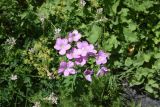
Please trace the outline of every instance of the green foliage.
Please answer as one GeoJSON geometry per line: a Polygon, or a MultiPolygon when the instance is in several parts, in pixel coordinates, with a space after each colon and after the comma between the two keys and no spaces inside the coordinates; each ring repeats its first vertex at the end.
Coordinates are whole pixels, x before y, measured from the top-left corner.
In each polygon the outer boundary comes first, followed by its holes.
{"type": "Polygon", "coordinates": [[[102,28],[96,25],[93,25],[90,32],[88,36],[88,39],[87,40],[91,43],[93,44],[97,42],[98,38],[102,35],[102,28]]]}
{"type": "MultiPolygon", "coordinates": [[[[78,0],[2,0],[0,2],[0,53],[1,51],[0,60],[0,106],[4,106],[8,107],[13,106],[23,106],[28,107],[33,106],[36,102],[40,102],[41,106],[52,106],[57,105],[43,99],[53,92],[58,96],[58,106],[104,106],[121,107],[125,105],[121,94],[123,91],[121,82],[124,79],[128,81],[130,87],[135,89],[139,93],[145,94],[153,98],[160,99],[159,92],[160,94],[160,23],[160,0],[85,0],[85,6],[78,0]],[[109,62],[106,66],[110,69],[108,75],[100,78],[94,78],[92,84],[82,79],[84,75],[77,75],[66,77],[62,77],[57,74],[58,65],[61,60],[53,48],[56,38],[61,36],[65,37],[69,31],[71,31],[76,28],[83,35],[82,39],[86,39],[99,49],[103,49],[107,52],[111,53],[109,62]],[[55,29],[61,28],[61,33],[57,35],[55,29]],[[11,77],[17,74],[17,79],[12,81],[11,77]]],[[[135,106],[135,102],[132,103],[127,106],[135,106]]],[[[84,68],[77,72],[83,72],[84,68]]],[[[97,68],[93,70],[97,72],[97,68]]],[[[90,65],[93,67],[96,65],[90,65]]]]}
{"type": "MultiPolygon", "coordinates": [[[[66,79],[63,83],[62,87],[61,88],[63,96],[61,102],[62,100],[62,106],[70,105],[75,106],[105,106],[103,105],[113,106],[114,104],[118,104],[118,100],[122,100],[121,99],[119,91],[121,91],[118,84],[118,80],[116,76],[111,76],[113,75],[109,73],[105,78],[95,78],[93,82],[91,84],[87,85],[89,83],[82,79],[77,78],[79,77],[77,76],[66,78],[66,79]],[[76,96],[80,96],[78,98],[74,97],[76,96]],[[67,96],[64,96],[65,95],[67,96]]],[[[122,106],[121,102],[120,104],[119,102],[119,106],[122,106]]]]}
{"type": "Polygon", "coordinates": [[[34,41],[35,42],[33,48],[29,49],[28,51],[24,51],[23,53],[24,57],[24,64],[29,64],[27,65],[33,66],[38,70],[38,74],[43,75],[41,76],[45,76],[49,71],[50,64],[53,60],[53,58],[51,56],[51,50],[49,50],[47,46],[50,43],[46,43],[48,42],[47,38],[43,37],[40,37],[40,40],[34,41]]]}
{"type": "Polygon", "coordinates": [[[133,1],[125,0],[124,4],[125,4],[130,8],[134,9],[136,11],[142,12],[140,11],[146,12],[147,10],[148,9],[154,5],[155,4],[159,2],[147,0],[145,2],[143,1],[133,1]]]}

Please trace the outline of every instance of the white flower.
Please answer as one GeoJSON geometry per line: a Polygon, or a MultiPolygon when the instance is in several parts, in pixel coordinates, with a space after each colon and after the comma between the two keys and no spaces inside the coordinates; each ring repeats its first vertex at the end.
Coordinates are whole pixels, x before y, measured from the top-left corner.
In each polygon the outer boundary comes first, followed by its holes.
{"type": "Polygon", "coordinates": [[[45,19],[45,15],[41,14],[38,14],[38,16],[41,22],[43,23],[45,19]]]}
{"type": "Polygon", "coordinates": [[[60,33],[61,29],[60,28],[56,28],[55,31],[55,35],[60,33]]]}
{"type": "Polygon", "coordinates": [[[103,12],[103,8],[99,8],[98,10],[97,8],[97,14],[101,14],[103,12]]]}
{"type": "Polygon", "coordinates": [[[80,4],[84,7],[86,4],[87,3],[83,0],[80,0],[80,4]]]}
{"type": "Polygon", "coordinates": [[[40,102],[36,102],[35,101],[34,106],[31,107],[40,107],[40,105],[41,107],[40,102]]]}
{"type": "Polygon", "coordinates": [[[41,22],[44,22],[45,17],[44,19],[44,17],[40,17],[41,22]]]}
{"type": "Polygon", "coordinates": [[[13,46],[16,44],[16,39],[12,37],[10,37],[6,40],[5,44],[7,44],[13,46]]]}
{"type": "Polygon", "coordinates": [[[57,104],[58,97],[52,92],[49,97],[44,98],[44,100],[48,100],[49,101],[53,104],[57,104]]]}
{"type": "Polygon", "coordinates": [[[55,39],[61,36],[60,34],[61,30],[60,28],[55,28],[54,33],[55,34],[53,39],[55,39]]]}
{"type": "Polygon", "coordinates": [[[50,79],[55,79],[54,75],[53,74],[53,73],[48,72],[47,75],[49,78],[50,79]]]}
{"type": "Polygon", "coordinates": [[[17,75],[13,75],[13,73],[10,78],[12,80],[17,80],[17,75]]]}
{"type": "Polygon", "coordinates": [[[35,49],[34,48],[30,48],[28,51],[32,53],[36,52],[35,51],[35,49]]]}

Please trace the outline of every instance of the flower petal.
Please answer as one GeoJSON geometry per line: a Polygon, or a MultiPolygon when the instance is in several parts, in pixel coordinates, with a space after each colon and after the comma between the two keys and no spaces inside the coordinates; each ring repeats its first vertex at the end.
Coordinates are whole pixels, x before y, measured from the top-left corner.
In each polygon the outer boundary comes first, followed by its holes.
{"type": "Polygon", "coordinates": [[[62,39],[61,38],[57,38],[56,43],[57,44],[61,44],[62,43],[62,39]]]}
{"type": "Polygon", "coordinates": [[[76,73],[74,69],[72,68],[67,68],[64,72],[64,76],[69,76],[71,74],[75,74],[76,73]]]}
{"type": "Polygon", "coordinates": [[[73,36],[71,32],[70,32],[68,36],[68,40],[69,42],[73,42],[73,36]]]}
{"type": "Polygon", "coordinates": [[[81,34],[77,33],[76,35],[75,33],[73,40],[77,42],[81,37],[81,34]]]}
{"type": "Polygon", "coordinates": [[[76,58],[75,61],[76,64],[79,65],[84,66],[85,65],[87,61],[87,57],[83,57],[81,56],[80,58],[76,58]]]}
{"type": "Polygon", "coordinates": [[[63,73],[65,69],[63,68],[59,68],[58,71],[59,74],[63,73]]]}
{"type": "Polygon", "coordinates": [[[67,39],[63,39],[63,41],[62,41],[64,45],[67,44],[68,44],[68,40],[67,39]]]}
{"type": "Polygon", "coordinates": [[[108,70],[106,67],[102,67],[97,73],[96,75],[98,76],[102,76],[106,74],[108,70]]]}
{"type": "Polygon", "coordinates": [[[78,48],[82,48],[82,42],[77,42],[77,46],[78,48]]]}
{"type": "Polygon", "coordinates": [[[71,53],[67,53],[66,56],[68,59],[73,59],[73,55],[71,53]]]}
{"type": "Polygon", "coordinates": [[[70,49],[72,47],[70,46],[72,45],[68,44],[63,48],[66,50],[70,49]]]}
{"type": "Polygon", "coordinates": [[[91,75],[87,75],[85,76],[86,80],[87,80],[91,82],[92,80],[91,75]]]}
{"type": "Polygon", "coordinates": [[[71,61],[70,60],[67,64],[67,67],[71,68],[74,67],[74,63],[71,61]]]}
{"type": "Polygon", "coordinates": [[[70,74],[76,74],[76,73],[75,69],[70,69],[70,74]]]}
{"type": "Polygon", "coordinates": [[[69,76],[69,70],[65,70],[64,72],[64,76],[69,76]]]}
{"type": "Polygon", "coordinates": [[[60,68],[66,68],[67,67],[67,63],[63,61],[60,63],[60,68]]]}
{"type": "Polygon", "coordinates": [[[61,55],[64,55],[66,52],[67,51],[63,49],[59,51],[60,56],[61,55]]]}
{"type": "Polygon", "coordinates": [[[62,48],[58,45],[56,45],[53,47],[57,50],[60,50],[62,48]]]}
{"type": "Polygon", "coordinates": [[[87,54],[87,51],[85,50],[83,51],[82,51],[81,55],[84,56],[88,55],[87,54]]]}

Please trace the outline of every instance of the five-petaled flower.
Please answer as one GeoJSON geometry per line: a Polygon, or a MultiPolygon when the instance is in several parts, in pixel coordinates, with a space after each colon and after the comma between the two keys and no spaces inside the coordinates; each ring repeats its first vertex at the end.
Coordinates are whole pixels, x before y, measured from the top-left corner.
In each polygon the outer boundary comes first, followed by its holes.
{"type": "Polygon", "coordinates": [[[104,53],[101,49],[96,56],[96,64],[98,65],[107,63],[107,60],[108,54],[104,53]]]}
{"type": "Polygon", "coordinates": [[[64,76],[68,76],[72,74],[75,74],[76,72],[74,68],[72,67],[74,67],[74,63],[72,61],[66,62],[62,61],[60,64],[60,66],[58,72],[60,74],[62,74],[63,72],[64,76]]]}
{"type": "Polygon", "coordinates": [[[88,52],[89,45],[87,41],[83,41],[81,42],[77,42],[77,46],[81,53],[81,56],[86,56],[88,52]]]}
{"type": "Polygon", "coordinates": [[[75,48],[73,48],[67,52],[66,57],[70,60],[74,58],[76,57],[74,56],[79,56],[78,53],[77,49],[75,48]]]}
{"type": "Polygon", "coordinates": [[[81,38],[81,34],[76,30],[74,30],[74,31],[69,33],[68,37],[68,41],[71,42],[75,41],[76,42],[81,38]]]}
{"type": "Polygon", "coordinates": [[[88,44],[88,42],[87,41],[83,41],[81,42],[77,42],[77,48],[78,48],[75,52],[75,58],[78,58],[76,57],[80,58],[78,56],[81,56],[86,57],[91,54],[96,54],[97,52],[94,48],[93,44],[88,44]]]}
{"type": "Polygon", "coordinates": [[[62,55],[64,55],[66,52],[68,50],[72,47],[70,46],[72,45],[68,44],[68,40],[66,39],[57,38],[56,43],[54,47],[56,50],[59,50],[59,54],[62,55]]]}
{"type": "Polygon", "coordinates": [[[80,57],[75,59],[75,63],[78,65],[83,66],[86,64],[87,60],[87,56],[80,56],[80,57]]]}

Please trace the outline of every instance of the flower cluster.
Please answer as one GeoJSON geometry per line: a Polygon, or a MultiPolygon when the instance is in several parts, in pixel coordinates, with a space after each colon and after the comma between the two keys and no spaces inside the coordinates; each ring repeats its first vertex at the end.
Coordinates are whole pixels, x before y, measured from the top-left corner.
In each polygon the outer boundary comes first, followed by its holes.
{"type": "MultiPolygon", "coordinates": [[[[94,61],[99,68],[100,68],[96,75],[98,76],[102,76],[107,73],[107,68],[103,66],[103,65],[107,63],[107,59],[109,58],[109,54],[106,53],[101,50],[99,51],[96,50],[93,44],[90,44],[86,41],[82,41],[80,40],[82,35],[76,30],[72,31],[74,32],[70,32],[66,38],[57,38],[56,43],[54,46],[54,48],[58,51],[60,55],[65,55],[67,57],[68,61],[66,62],[64,61],[60,62],[60,65],[58,71],[59,74],[64,74],[62,75],[67,76],[72,75],[77,73],[76,69],[74,68],[79,67],[84,67],[86,65],[88,69],[89,63],[87,66],[87,61],[89,61],[89,58],[92,58],[96,61],[94,61]]],[[[86,69],[83,73],[87,81],[92,81],[92,80],[91,76],[95,73],[94,72],[93,70],[86,69]]]]}
{"type": "Polygon", "coordinates": [[[55,93],[52,92],[48,97],[44,98],[44,100],[49,101],[53,104],[57,104],[58,98],[55,94],[55,93]]]}
{"type": "Polygon", "coordinates": [[[31,107],[41,107],[41,106],[40,102],[36,102],[35,101],[34,106],[31,107]]]}
{"type": "Polygon", "coordinates": [[[8,38],[5,42],[5,44],[10,45],[12,48],[16,43],[16,39],[13,37],[8,38]]]}

